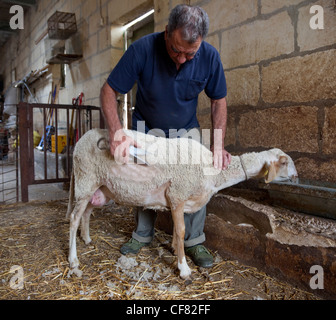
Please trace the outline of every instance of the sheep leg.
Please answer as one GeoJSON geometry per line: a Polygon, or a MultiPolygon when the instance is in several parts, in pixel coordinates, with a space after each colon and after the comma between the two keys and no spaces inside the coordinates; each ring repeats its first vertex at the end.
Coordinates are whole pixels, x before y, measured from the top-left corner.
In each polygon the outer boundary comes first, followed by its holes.
{"type": "Polygon", "coordinates": [[[91,199],[82,217],[81,228],[81,236],[85,243],[86,244],[90,244],[91,240],[89,233],[89,226],[90,216],[94,207],[100,207],[104,205],[110,200],[108,196],[106,195],[102,189],[98,189],[94,194],[91,199]]]}
{"type": "Polygon", "coordinates": [[[174,226],[174,234],[173,238],[175,239],[175,243],[178,259],[178,268],[180,271],[180,277],[185,280],[191,280],[190,275],[191,277],[191,271],[186,261],[184,247],[185,226],[184,219],[184,203],[182,203],[171,210],[174,226]]]}
{"type": "Polygon", "coordinates": [[[87,207],[89,201],[87,199],[78,201],[70,217],[70,226],[69,249],[69,258],[68,258],[70,266],[70,270],[68,276],[69,276],[73,273],[74,273],[79,277],[81,277],[82,273],[83,272],[78,269],[79,264],[78,257],[77,258],[76,240],[76,236],[79,224],[82,216],[87,207]]]}
{"type": "Polygon", "coordinates": [[[91,241],[92,241],[90,237],[89,224],[90,220],[90,216],[92,212],[93,208],[94,207],[90,204],[89,203],[84,213],[83,214],[81,221],[81,237],[87,246],[91,241]]]}
{"type": "Polygon", "coordinates": [[[177,239],[176,241],[177,237],[176,232],[175,233],[175,229],[174,227],[173,232],[172,247],[174,251],[175,256],[176,255],[178,254],[177,249],[177,239]]]}

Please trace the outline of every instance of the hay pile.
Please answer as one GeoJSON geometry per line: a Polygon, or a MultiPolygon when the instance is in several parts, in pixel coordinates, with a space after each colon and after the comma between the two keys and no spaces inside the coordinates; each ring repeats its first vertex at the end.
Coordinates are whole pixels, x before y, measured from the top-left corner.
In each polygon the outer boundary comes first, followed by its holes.
{"type": "Polygon", "coordinates": [[[134,228],[133,209],[115,205],[95,210],[90,227],[92,242],[88,247],[78,238],[78,255],[83,273],[83,278],[67,277],[69,266],[67,261],[69,232],[69,223],[65,218],[67,201],[55,201],[51,202],[35,202],[6,205],[0,208],[0,299],[47,299],[51,300],[78,299],[113,299],[117,300],[140,299],[158,300],[183,299],[317,299],[313,295],[296,289],[286,284],[278,282],[254,268],[243,266],[234,261],[225,261],[215,253],[215,263],[212,269],[197,268],[188,257],[188,264],[192,269],[193,283],[188,285],[178,277],[176,257],[172,253],[170,236],[158,230],[151,246],[143,248],[137,256],[122,256],[119,251],[120,246],[129,239],[134,228]],[[24,280],[22,289],[11,289],[15,273],[10,271],[13,266],[19,266],[23,272],[24,280]]]}

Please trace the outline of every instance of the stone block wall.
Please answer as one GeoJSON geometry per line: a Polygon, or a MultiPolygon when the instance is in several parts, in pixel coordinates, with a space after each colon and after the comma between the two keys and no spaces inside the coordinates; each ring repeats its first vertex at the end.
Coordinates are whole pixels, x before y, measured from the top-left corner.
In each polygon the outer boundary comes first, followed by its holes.
{"type": "MultiPolygon", "coordinates": [[[[292,156],[298,168],[300,176],[307,179],[323,180],[336,182],[336,135],[335,130],[336,114],[336,16],[334,0],[240,0],[127,0],[123,1],[109,0],[38,0],[37,5],[30,8],[25,14],[25,29],[15,34],[1,51],[0,74],[4,75],[6,89],[11,83],[13,69],[16,73],[16,80],[21,79],[32,70],[40,69],[46,65],[46,53],[43,40],[36,46],[34,41],[47,29],[47,20],[56,10],[76,13],[79,42],[82,47],[83,58],[66,67],[66,86],[60,90],[58,103],[69,104],[80,92],[84,92],[86,104],[99,105],[100,88],[124,52],[123,25],[154,7],[155,31],[164,31],[170,10],[180,3],[202,6],[210,16],[210,32],[206,40],[219,50],[226,73],[228,89],[228,125],[226,137],[226,147],[232,154],[277,147],[281,148],[292,156]],[[314,4],[323,7],[324,30],[313,30],[309,24],[314,15],[309,10],[314,4]]],[[[60,75],[59,66],[55,65],[50,69],[47,77],[35,83],[32,89],[40,103],[47,103],[53,83],[58,83],[60,75]]],[[[208,98],[202,93],[199,100],[198,117],[202,128],[211,128],[210,105],[208,98]]]]}
{"type": "MultiPolygon", "coordinates": [[[[301,178],[336,182],[336,132],[335,126],[336,110],[336,14],[334,0],[317,0],[305,1],[295,0],[279,1],[267,0],[219,1],[210,1],[191,1],[191,3],[201,5],[209,14],[211,26],[207,40],[219,50],[226,73],[228,89],[228,125],[226,137],[226,147],[232,154],[277,147],[289,153],[295,161],[301,178]],[[309,26],[316,13],[310,13],[310,9],[314,4],[323,7],[324,30],[314,30],[309,26]]],[[[210,110],[207,99],[203,96],[199,102],[199,117],[202,128],[208,128],[212,125],[209,119],[210,110]]]]}

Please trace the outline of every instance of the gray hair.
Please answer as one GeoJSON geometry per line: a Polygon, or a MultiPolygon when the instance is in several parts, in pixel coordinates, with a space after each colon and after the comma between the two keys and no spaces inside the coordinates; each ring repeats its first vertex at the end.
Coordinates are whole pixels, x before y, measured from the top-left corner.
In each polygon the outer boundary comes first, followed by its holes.
{"type": "Polygon", "coordinates": [[[209,18],[206,12],[201,8],[197,6],[177,5],[171,12],[169,17],[168,28],[167,26],[168,37],[173,33],[171,32],[181,28],[183,40],[193,43],[201,36],[203,40],[207,36],[209,29],[209,18]]]}

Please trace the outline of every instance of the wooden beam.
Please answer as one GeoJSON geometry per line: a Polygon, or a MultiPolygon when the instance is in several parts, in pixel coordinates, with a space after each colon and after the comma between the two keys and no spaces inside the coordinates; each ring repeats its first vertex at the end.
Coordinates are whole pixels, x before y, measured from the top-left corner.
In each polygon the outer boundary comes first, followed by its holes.
{"type": "Polygon", "coordinates": [[[3,2],[9,3],[15,5],[29,6],[32,7],[30,6],[35,6],[36,4],[36,0],[3,0],[3,2]]]}

